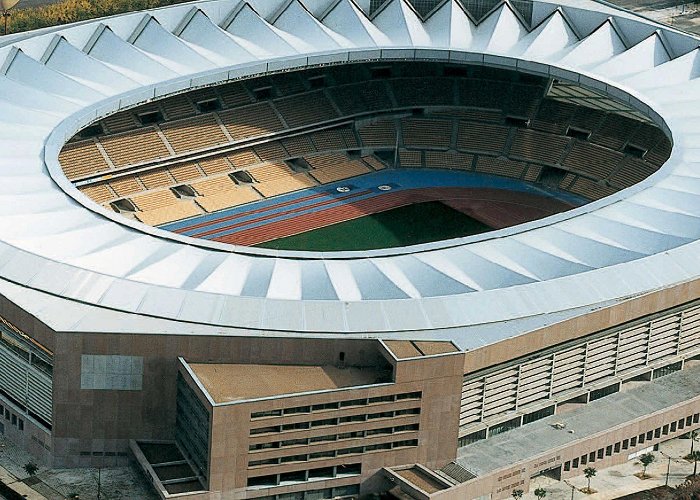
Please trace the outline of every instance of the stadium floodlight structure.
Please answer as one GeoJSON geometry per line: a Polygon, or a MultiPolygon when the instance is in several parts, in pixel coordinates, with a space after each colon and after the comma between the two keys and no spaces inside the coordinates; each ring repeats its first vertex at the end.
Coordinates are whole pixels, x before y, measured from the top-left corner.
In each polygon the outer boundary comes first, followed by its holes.
{"type": "MultiPolygon", "coordinates": [[[[406,0],[390,0],[370,16],[355,0],[215,0],[190,3],[16,35],[0,42],[0,129],[2,133],[0,215],[0,295],[58,335],[54,341],[55,364],[70,359],[68,344],[83,333],[196,336],[450,341],[463,352],[475,351],[605,309],[650,297],[648,304],[624,309],[616,319],[619,323],[641,316],[652,302],[661,310],[694,300],[700,271],[700,183],[698,118],[700,95],[698,83],[699,41],[693,36],[595,1],[533,1],[532,22],[525,22],[506,0],[477,21],[456,0],[445,0],[422,19],[406,0]],[[76,132],[109,114],[187,90],[265,74],[332,65],[381,61],[422,61],[491,66],[573,83],[614,97],[661,128],[674,141],[672,155],[658,172],[632,187],[576,209],[522,225],[476,236],[395,249],[329,253],[264,250],[197,240],[127,220],[89,200],[66,179],[58,162],[59,151],[76,132]]],[[[61,402],[80,389],[80,377],[62,380],[57,370],[52,387],[61,402]]],[[[71,463],[70,430],[50,438],[62,454],[56,463],[71,463]]],[[[53,404],[54,423],[65,417],[62,405],[53,404]]]]}

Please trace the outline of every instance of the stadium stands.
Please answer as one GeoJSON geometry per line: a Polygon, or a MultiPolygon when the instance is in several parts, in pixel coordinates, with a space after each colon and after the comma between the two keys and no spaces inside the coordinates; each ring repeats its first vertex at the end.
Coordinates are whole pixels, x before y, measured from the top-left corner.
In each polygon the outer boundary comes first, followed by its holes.
{"type": "Polygon", "coordinates": [[[59,160],[68,179],[73,180],[87,175],[105,171],[109,169],[109,166],[93,140],[76,142],[66,145],[61,152],[59,156],[59,160]]]}
{"type": "Polygon", "coordinates": [[[190,217],[199,207],[207,213],[258,199],[361,175],[388,166],[370,152],[384,150],[389,158],[398,145],[398,167],[461,169],[539,182],[543,166],[557,167],[559,174],[546,185],[595,199],[631,185],[654,172],[670,154],[670,143],[659,129],[631,118],[543,97],[543,83],[500,80],[497,73],[487,73],[488,85],[474,77],[404,76],[387,73],[372,81],[364,72],[346,73],[334,68],[321,80],[322,90],[295,74],[261,78],[259,82],[231,83],[213,88],[201,88],[104,118],[93,139],[74,138],[64,148],[59,158],[68,179],[81,183],[87,179],[103,181],[79,188],[100,204],[126,197],[134,202],[139,220],[171,222],[173,217],[190,217]],[[192,187],[197,203],[184,203],[168,189],[184,184],[192,187]],[[364,156],[347,156],[350,150],[364,150],[364,156]],[[121,177],[109,179],[100,176],[117,171],[121,177]],[[241,171],[235,178],[221,175],[241,171]],[[128,174],[136,166],[140,173],[128,174]]]}

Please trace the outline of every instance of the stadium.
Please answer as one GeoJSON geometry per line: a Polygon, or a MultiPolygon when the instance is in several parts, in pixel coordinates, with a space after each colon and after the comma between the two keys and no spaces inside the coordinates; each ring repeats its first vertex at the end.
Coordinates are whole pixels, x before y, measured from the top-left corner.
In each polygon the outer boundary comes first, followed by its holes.
{"type": "Polygon", "coordinates": [[[6,36],[0,42],[0,179],[0,433],[50,467],[107,467],[136,462],[162,499],[309,499],[362,497],[389,492],[402,499],[505,499],[539,475],[563,479],[629,460],[665,441],[700,428],[700,167],[700,86],[700,42],[696,37],[597,1],[393,0],[207,0],[6,36]]]}

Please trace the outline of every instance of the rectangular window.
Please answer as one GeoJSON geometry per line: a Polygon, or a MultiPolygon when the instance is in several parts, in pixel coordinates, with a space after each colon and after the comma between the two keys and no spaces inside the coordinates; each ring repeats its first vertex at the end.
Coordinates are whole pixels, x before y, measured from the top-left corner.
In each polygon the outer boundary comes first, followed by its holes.
{"type": "Polygon", "coordinates": [[[685,419],[680,419],[678,422],[678,429],[684,429],[685,425],[685,419]]]}
{"type": "Polygon", "coordinates": [[[686,426],[688,426],[692,425],[692,416],[688,416],[686,419],[686,426]]]}
{"type": "Polygon", "coordinates": [[[25,430],[24,429],[24,422],[22,418],[18,419],[18,429],[21,431],[25,430]]]}
{"type": "Polygon", "coordinates": [[[386,427],[388,428],[384,428],[367,430],[366,433],[367,436],[382,435],[391,434],[392,432],[392,428],[390,427],[386,427]]]}
{"type": "Polygon", "coordinates": [[[217,98],[208,99],[196,102],[196,106],[198,110],[202,113],[213,112],[221,109],[221,104],[217,98]]]}
{"type": "Polygon", "coordinates": [[[310,453],[309,456],[309,460],[312,460],[326,458],[331,458],[335,457],[335,450],[331,450],[329,451],[310,453]]]}
{"type": "Polygon", "coordinates": [[[302,482],[306,480],[306,471],[295,471],[291,472],[280,474],[280,484],[287,483],[291,483],[302,482]]]}
{"type": "Polygon", "coordinates": [[[578,468],[579,464],[579,460],[578,458],[574,458],[572,464],[573,468],[578,468]]]}
{"type": "Polygon", "coordinates": [[[338,450],[337,453],[339,456],[342,455],[355,454],[359,453],[363,453],[363,448],[361,447],[352,447],[354,448],[349,448],[338,450]]]}
{"type": "Polygon", "coordinates": [[[653,431],[648,431],[646,434],[646,439],[647,441],[653,439],[653,431]]]}
{"type": "Polygon", "coordinates": [[[620,453],[621,449],[621,444],[620,442],[616,442],[614,446],[614,453],[620,453]]]}
{"type": "Polygon", "coordinates": [[[566,461],[564,464],[564,471],[570,471],[571,469],[571,461],[566,461]]]}
{"type": "Polygon", "coordinates": [[[302,462],[307,460],[307,455],[293,455],[291,456],[281,457],[280,461],[282,462],[280,463],[298,462],[302,462]]]}
{"type": "Polygon", "coordinates": [[[661,434],[661,428],[658,428],[654,430],[654,438],[660,438],[661,434]]]}
{"type": "Polygon", "coordinates": [[[152,111],[150,112],[141,113],[137,115],[138,120],[140,121],[142,125],[147,125],[157,123],[163,121],[163,116],[160,111],[152,111]]]}
{"type": "Polygon", "coordinates": [[[353,399],[355,400],[341,401],[340,403],[340,407],[348,407],[359,406],[363,406],[367,404],[367,400],[365,399],[353,399]]]}
{"type": "Polygon", "coordinates": [[[589,462],[591,462],[591,463],[595,461],[595,452],[590,452],[589,457],[589,462]]]}
{"type": "Polygon", "coordinates": [[[327,419],[319,420],[311,422],[311,427],[315,427],[330,426],[337,425],[339,419],[333,418],[330,419],[327,419]]]}
{"type": "Polygon", "coordinates": [[[12,414],[11,417],[11,424],[13,425],[17,425],[17,416],[14,414],[12,414]]]}
{"type": "Polygon", "coordinates": [[[398,394],[396,397],[397,400],[416,399],[420,399],[422,396],[422,392],[418,391],[416,392],[398,394]]]}
{"type": "Polygon", "coordinates": [[[348,439],[352,439],[363,438],[364,436],[364,431],[354,431],[356,432],[342,433],[338,435],[338,440],[348,439]]]}
{"type": "Polygon", "coordinates": [[[670,424],[670,431],[671,433],[676,432],[677,428],[677,424],[675,421],[670,424]]]}
{"type": "Polygon", "coordinates": [[[645,434],[643,433],[638,436],[638,442],[639,444],[643,444],[645,441],[645,434]]]}
{"type": "Polygon", "coordinates": [[[628,439],[624,439],[622,443],[622,448],[623,450],[627,450],[629,446],[629,441],[628,439]]]}
{"type": "Polygon", "coordinates": [[[304,438],[300,439],[298,439],[286,440],[281,442],[281,446],[284,447],[291,446],[306,445],[308,444],[308,440],[304,438]]]}
{"type": "Polygon", "coordinates": [[[605,456],[611,456],[613,452],[613,447],[614,446],[610,445],[606,447],[605,452],[605,456]]]}
{"type": "Polygon", "coordinates": [[[251,418],[254,419],[268,417],[281,416],[282,414],[282,410],[266,410],[268,411],[263,411],[251,413],[251,418]]]}
{"type": "Polygon", "coordinates": [[[369,404],[392,402],[394,401],[394,397],[393,395],[389,395],[387,396],[383,396],[373,397],[369,398],[369,404]]]}
{"type": "Polygon", "coordinates": [[[418,442],[417,438],[412,440],[405,440],[392,443],[392,448],[409,447],[413,447],[418,446],[418,442]]]}
{"type": "Polygon", "coordinates": [[[283,410],[283,414],[286,415],[294,414],[309,413],[311,412],[310,406],[300,406],[302,407],[297,407],[287,408],[283,410]]]}
{"type": "Polygon", "coordinates": [[[637,438],[636,436],[632,438],[631,438],[630,442],[630,446],[633,447],[635,447],[637,444],[637,438]]]}
{"type": "Polygon", "coordinates": [[[667,424],[663,426],[662,431],[663,435],[668,435],[669,433],[669,425],[667,424]]]}
{"type": "Polygon", "coordinates": [[[602,459],[604,456],[604,449],[602,448],[598,450],[597,455],[597,459],[602,459]]]}
{"type": "Polygon", "coordinates": [[[359,422],[363,422],[365,421],[367,416],[363,414],[361,415],[356,415],[341,417],[338,419],[340,424],[341,423],[359,422]]]}
{"type": "Polygon", "coordinates": [[[337,476],[357,475],[361,474],[361,463],[354,463],[352,464],[344,464],[336,466],[336,472],[337,476]]]}
{"type": "Polygon", "coordinates": [[[384,450],[392,449],[390,448],[392,447],[391,443],[383,443],[379,444],[371,445],[365,447],[365,451],[368,452],[384,450]]]}
{"type": "MultiPolygon", "coordinates": [[[[325,467],[321,468],[313,469],[309,470],[308,478],[311,479],[334,478],[334,467],[325,467]]],[[[306,492],[305,498],[309,497],[309,492],[306,492]]]]}
{"type": "Polygon", "coordinates": [[[272,458],[274,459],[255,460],[249,461],[249,467],[263,466],[268,465],[275,465],[279,463],[278,459],[276,458],[272,458]]]}
{"type": "Polygon", "coordinates": [[[299,423],[287,424],[282,425],[282,431],[297,430],[309,429],[309,422],[297,422],[299,423]]]}
{"type": "Polygon", "coordinates": [[[328,403],[318,404],[312,405],[312,411],[318,411],[333,410],[338,409],[339,405],[337,402],[333,402],[335,403],[328,403]]]}
{"type": "Polygon", "coordinates": [[[393,416],[393,412],[389,411],[385,412],[370,414],[366,417],[369,419],[389,418],[393,416]]]}
{"type": "Polygon", "coordinates": [[[700,413],[697,413],[693,415],[693,423],[696,424],[700,422],[700,413]]]}
{"type": "Polygon", "coordinates": [[[418,431],[419,429],[419,424],[414,424],[405,425],[394,427],[394,432],[396,433],[401,432],[418,431]]]}
{"type": "Polygon", "coordinates": [[[255,435],[271,433],[279,432],[281,427],[277,426],[271,426],[269,427],[264,427],[255,429],[251,429],[250,433],[251,435],[255,435]]]}
{"type": "Polygon", "coordinates": [[[411,409],[397,410],[395,413],[396,416],[407,415],[415,415],[420,414],[420,408],[409,408],[411,409]]]}
{"type": "Polygon", "coordinates": [[[249,445],[249,451],[254,451],[261,450],[278,448],[280,444],[279,442],[268,442],[270,443],[265,443],[253,444],[249,445]]]}
{"type": "Polygon", "coordinates": [[[277,483],[277,475],[265,475],[267,476],[250,477],[247,481],[247,487],[260,487],[275,486],[277,483]]]}
{"type": "Polygon", "coordinates": [[[338,437],[335,435],[325,435],[323,436],[318,436],[310,438],[310,442],[312,443],[323,442],[335,441],[338,437]]]}
{"type": "Polygon", "coordinates": [[[580,457],[580,461],[581,465],[586,465],[588,461],[588,456],[586,455],[584,455],[580,457]]]}

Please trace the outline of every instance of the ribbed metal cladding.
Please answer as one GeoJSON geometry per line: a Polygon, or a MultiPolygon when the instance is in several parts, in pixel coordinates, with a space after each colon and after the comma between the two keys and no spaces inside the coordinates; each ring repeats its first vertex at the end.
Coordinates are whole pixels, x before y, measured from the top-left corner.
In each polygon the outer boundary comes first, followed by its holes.
{"type": "Polygon", "coordinates": [[[0,389],[17,403],[26,407],[27,411],[38,416],[51,426],[52,420],[52,378],[30,364],[29,360],[14,352],[5,343],[0,343],[0,389]]]}
{"type": "Polygon", "coordinates": [[[553,353],[549,352],[520,364],[508,366],[484,376],[466,377],[463,384],[460,418],[461,427],[495,418],[513,410],[525,411],[536,402],[540,407],[542,402],[555,397],[559,398],[594,383],[598,387],[602,384],[649,365],[681,358],[700,351],[700,306],[695,305],[622,329],[611,330],[608,334],[597,335],[574,346],[553,353]]]}

